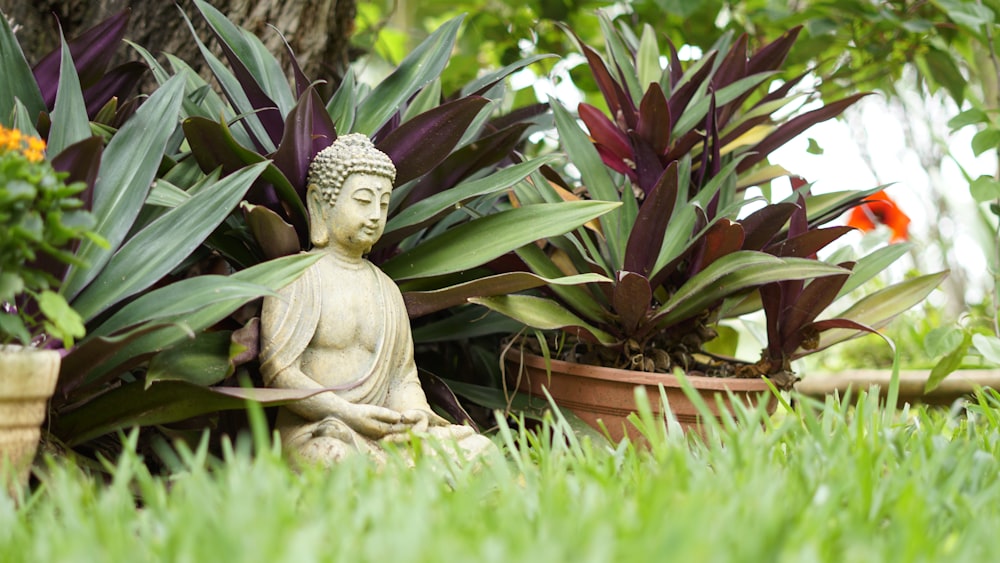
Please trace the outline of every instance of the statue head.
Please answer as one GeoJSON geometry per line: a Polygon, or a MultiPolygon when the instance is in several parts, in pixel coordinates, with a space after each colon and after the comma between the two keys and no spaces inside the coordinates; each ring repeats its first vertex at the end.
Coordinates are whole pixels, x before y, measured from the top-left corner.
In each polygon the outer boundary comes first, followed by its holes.
{"type": "Polygon", "coordinates": [[[362,247],[366,253],[382,233],[385,225],[389,199],[395,174],[394,164],[386,154],[376,149],[369,139],[361,134],[349,134],[340,137],[331,145],[318,153],[310,165],[307,178],[307,203],[310,219],[310,238],[315,246],[320,247],[335,244],[353,249],[362,247]]]}

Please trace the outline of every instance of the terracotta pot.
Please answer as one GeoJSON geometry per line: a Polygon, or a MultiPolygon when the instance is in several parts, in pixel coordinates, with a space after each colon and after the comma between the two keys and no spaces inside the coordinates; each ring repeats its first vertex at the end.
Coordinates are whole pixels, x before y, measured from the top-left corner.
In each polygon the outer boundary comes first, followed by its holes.
{"type": "MultiPolygon", "coordinates": [[[[637,386],[645,386],[654,414],[658,416],[663,412],[660,402],[659,385],[663,385],[671,411],[685,431],[699,428],[700,415],[684,393],[677,378],[673,375],[641,372],[551,360],[551,374],[547,373],[544,358],[511,348],[505,355],[508,381],[520,391],[545,399],[545,388],[560,407],[568,409],[594,428],[600,430],[599,421],[603,422],[613,440],[617,442],[627,435],[633,441],[642,439],[638,429],[625,419],[635,410],[634,392],[637,386]]],[[[727,407],[732,411],[727,390],[749,405],[757,404],[761,397],[768,401],[768,410],[772,413],[776,405],[764,380],[688,376],[688,380],[716,415],[719,414],[715,396],[720,396],[727,407]]]]}
{"type": "Polygon", "coordinates": [[[58,379],[60,360],[60,355],[57,351],[32,349],[15,346],[0,346],[0,472],[6,471],[8,463],[13,476],[24,486],[27,482],[31,466],[40,438],[40,427],[46,416],[46,403],[53,393],[58,379]]]}

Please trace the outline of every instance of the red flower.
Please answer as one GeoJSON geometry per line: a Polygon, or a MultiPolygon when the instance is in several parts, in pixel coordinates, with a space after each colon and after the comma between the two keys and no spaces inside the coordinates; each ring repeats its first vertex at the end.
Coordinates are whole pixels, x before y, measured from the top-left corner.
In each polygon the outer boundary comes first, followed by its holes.
{"type": "Polygon", "coordinates": [[[847,222],[848,226],[854,227],[866,232],[874,230],[877,224],[884,224],[892,230],[892,243],[908,239],[908,226],[911,220],[884,191],[880,191],[868,197],[863,204],[853,208],[847,222]]]}

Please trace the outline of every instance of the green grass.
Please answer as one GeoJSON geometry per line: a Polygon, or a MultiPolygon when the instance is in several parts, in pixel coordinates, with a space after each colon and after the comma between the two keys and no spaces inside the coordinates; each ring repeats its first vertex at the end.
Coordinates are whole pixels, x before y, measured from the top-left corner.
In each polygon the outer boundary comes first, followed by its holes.
{"type": "Polygon", "coordinates": [[[5,561],[511,561],[983,561],[996,559],[1000,512],[1000,395],[991,392],[965,407],[950,411],[909,410],[886,416],[868,396],[813,405],[768,420],[759,410],[740,413],[740,425],[721,424],[704,442],[664,433],[664,423],[645,416],[652,445],[648,450],[624,446],[614,449],[575,438],[564,421],[555,420],[536,435],[504,428],[495,438],[504,454],[479,467],[461,466],[431,457],[419,458],[414,469],[395,462],[380,470],[360,458],[327,471],[292,472],[272,448],[251,456],[251,439],[239,442],[220,460],[181,448],[170,477],[151,476],[135,454],[125,454],[112,468],[111,482],[64,463],[50,463],[41,484],[20,506],[0,495],[0,560],[5,561]]]}

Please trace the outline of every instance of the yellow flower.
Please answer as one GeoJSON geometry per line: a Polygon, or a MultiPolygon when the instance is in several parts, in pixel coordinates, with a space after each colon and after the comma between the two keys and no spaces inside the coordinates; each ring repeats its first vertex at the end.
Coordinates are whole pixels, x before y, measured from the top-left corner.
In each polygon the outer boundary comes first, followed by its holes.
{"type": "Polygon", "coordinates": [[[27,137],[27,148],[22,152],[28,160],[32,162],[40,162],[44,157],[44,152],[46,145],[44,141],[36,137],[27,137]]]}
{"type": "Polygon", "coordinates": [[[24,135],[20,130],[14,129],[10,129],[0,126],[0,152],[19,152],[31,162],[40,162],[44,157],[44,152],[46,145],[45,141],[37,137],[24,135]]]}
{"type": "Polygon", "coordinates": [[[20,150],[22,135],[20,131],[15,129],[8,129],[0,125],[0,150],[7,151],[20,150]]]}

